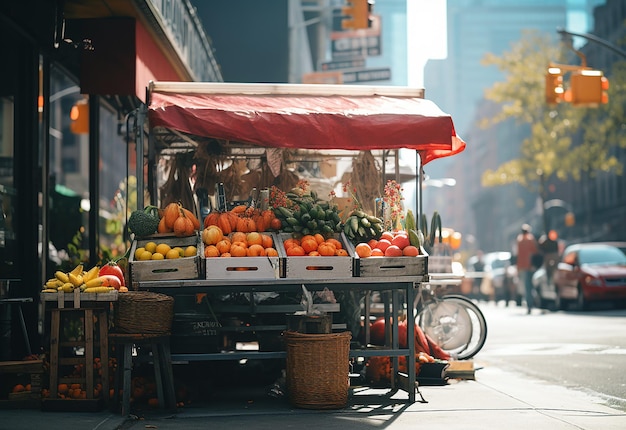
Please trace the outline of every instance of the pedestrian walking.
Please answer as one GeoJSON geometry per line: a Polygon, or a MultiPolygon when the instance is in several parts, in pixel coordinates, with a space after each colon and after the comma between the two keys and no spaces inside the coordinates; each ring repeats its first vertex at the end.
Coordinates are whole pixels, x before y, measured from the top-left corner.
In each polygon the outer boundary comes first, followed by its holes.
{"type": "Polygon", "coordinates": [[[538,244],[535,238],[532,234],[531,226],[527,224],[523,224],[521,228],[521,232],[517,237],[517,256],[516,261],[519,279],[524,285],[527,308],[527,313],[530,314],[533,308],[534,300],[532,281],[532,275],[536,267],[533,266],[533,258],[539,254],[538,244]]]}

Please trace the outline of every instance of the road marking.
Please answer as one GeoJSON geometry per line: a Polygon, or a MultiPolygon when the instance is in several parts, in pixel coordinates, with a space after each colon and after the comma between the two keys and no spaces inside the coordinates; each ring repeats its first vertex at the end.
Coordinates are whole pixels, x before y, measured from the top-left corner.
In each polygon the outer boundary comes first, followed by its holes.
{"type": "Polygon", "coordinates": [[[538,343],[536,344],[513,344],[508,346],[492,349],[486,348],[481,352],[481,356],[486,355],[502,356],[523,355],[570,355],[576,353],[599,355],[626,355],[626,349],[614,346],[598,344],[569,344],[547,343],[538,343]]]}

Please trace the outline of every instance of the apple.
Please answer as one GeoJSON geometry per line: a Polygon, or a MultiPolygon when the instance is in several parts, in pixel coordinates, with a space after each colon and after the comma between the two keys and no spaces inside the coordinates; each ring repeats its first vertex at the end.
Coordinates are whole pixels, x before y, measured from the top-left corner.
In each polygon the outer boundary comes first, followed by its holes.
{"type": "Polygon", "coordinates": [[[396,245],[391,245],[385,249],[385,256],[388,257],[393,257],[402,256],[402,250],[396,245]]]}
{"type": "Polygon", "coordinates": [[[406,247],[410,245],[410,241],[408,235],[403,233],[400,233],[395,236],[391,242],[394,245],[398,246],[400,249],[404,249],[406,247]]]}

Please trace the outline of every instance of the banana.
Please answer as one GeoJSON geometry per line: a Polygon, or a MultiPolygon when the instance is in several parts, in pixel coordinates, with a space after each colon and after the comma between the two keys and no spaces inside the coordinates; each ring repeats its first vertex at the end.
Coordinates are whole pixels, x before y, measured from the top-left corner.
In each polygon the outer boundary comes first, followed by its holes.
{"type": "Polygon", "coordinates": [[[82,275],[83,271],[83,265],[84,264],[80,263],[67,275],[72,274],[76,276],[81,275],[82,275]]]}
{"type": "Polygon", "coordinates": [[[58,287],[63,285],[63,282],[56,278],[52,278],[47,280],[44,286],[44,289],[49,288],[55,289],[55,291],[58,287]]]}
{"type": "Polygon", "coordinates": [[[66,293],[70,293],[74,291],[75,287],[73,284],[68,282],[61,286],[57,288],[57,291],[61,291],[66,293]]]}
{"type": "Polygon", "coordinates": [[[57,288],[46,288],[41,291],[43,293],[56,293],[58,292],[57,288]]]}
{"type": "Polygon", "coordinates": [[[98,267],[97,265],[93,267],[83,275],[83,282],[85,283],[98,276],[99,270],[99,265],[98,267]]]}
{"type": "Polygon", "coordinates": [[[86,288],[83,292],[84,293],[106,293],[116,290],[112,287],[99,286],[97,287],[86,288]]]}
{"type": "Polygon", "coordinates": [[[82,275],[75,275],[74,273],[70,272],[68,276],[69,282],[75,287],[79,287],[82,283],[83,285],[83,280],[82,275]]]}
{"type": "Polygon", "coordinates": [[[85,289],[89,289],[91,288],[103,286],[107,278],[98,276],[94,278],[85,283],[85,289]]]}
{"type": "Polygon", "coordinates": [[[55,273],[55,277],[59,280],[65,283],[69,282],[69,277],[67,273],[60,271],[56,271],[55,273]]]}

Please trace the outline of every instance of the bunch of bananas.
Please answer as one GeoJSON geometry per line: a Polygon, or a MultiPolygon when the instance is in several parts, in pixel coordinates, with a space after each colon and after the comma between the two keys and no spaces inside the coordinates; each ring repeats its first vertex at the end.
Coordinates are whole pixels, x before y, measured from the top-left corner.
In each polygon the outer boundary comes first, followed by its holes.
{"type": "Polygon", "coordinates": [[[281,207],[274,209],[276,217],[280,219],[282,226],[281,231],[291,233],[298,233],[306,235],[319,233],[325,235],[341,231],[341,221],[336,204],[332,205],[327,201],[319,199],[314,191],[306,193],[289,192],[285,194],[288,199],[287,207],[281,207]]]}
{"type": "Polygon", "coordinates": [[[58,292],[71,293],[78,288],[83,292],[105,292],[112,291],[113,287],[102,287],[102,281],[99,276],[99,266],[95,266],[85,272],[82,262],[69,272],[56,271],[54,277],[47,280],[43,287],[42,292],[47,293],[56,293],[58,292]],[[93,290],[96,288],[106,288],[106,291],[102,290],[93,290]]]}
{"type": "Polygon", "coordinates": [[[360,210],[353,210],[345,221],[343,227],[343,231],[347,238],[354,244],[362,242],[367,242],[372,239],[379,239],[383,231],[383,222],[380,218],[366,214],[366,213],[360,210]]]}

